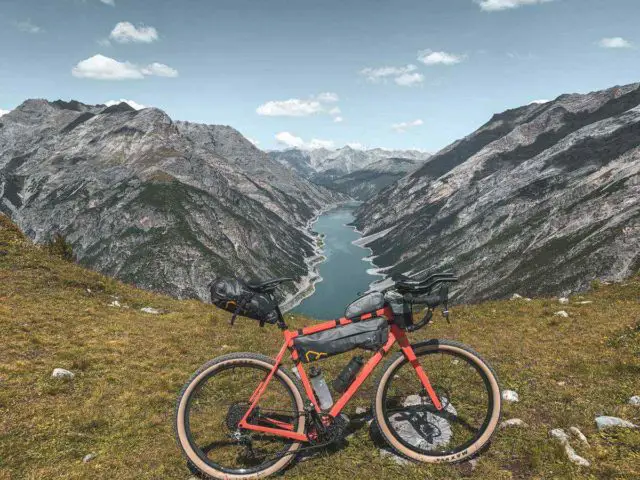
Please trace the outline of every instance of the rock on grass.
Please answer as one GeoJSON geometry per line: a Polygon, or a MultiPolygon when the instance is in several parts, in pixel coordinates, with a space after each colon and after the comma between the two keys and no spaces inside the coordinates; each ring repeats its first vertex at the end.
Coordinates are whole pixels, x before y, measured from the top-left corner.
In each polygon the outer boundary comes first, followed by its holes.
{"type": "Polygon", "coordinates": [[[613,428],[638,428],[635,424],[617,417],[607,416],[600,416],[595,419],[597,427],[600,431],[613,428]]]}
{"type": "Polygon", "coordinates": [[[512,419],[506,420],[500,423],[499,428],[502,429],[513,427],[523,427],[525,428],[529,426],[523,421],[524,420],[517,418],[512,419]]]}
{"type": "Polygon", "coordinates": [[[554,429],[550,431],[550,436],[558,440],[560,444],[564,447],[565,452],[569,460],[573,463],[581,466],[588,467],[590,466],[590,462],[582,457],[576,454],[575,450],[572,447],[569,442],[569,437],[564,430],[560,429],[554,429]]]}
{"type": "Polygon", "coordinates": [[[514,403],[519,401],[519,397],[518,393],[512,390],[504,390],[502,393],[502,398],[505,402],[514,403]]]}
{"type": "Polygon", "coordinates": [[[52,373],[52,378],[68,379],[72,379],[76,376],[75,375],[74,373],[68,370],[61,368],[55,368],[52,373]]]}
{"type": "Polygon", "coordinates": [[[162,313],[161,311],[152,307],[144,307],[140,309],[143,312],[156,315],[162,313]]]}

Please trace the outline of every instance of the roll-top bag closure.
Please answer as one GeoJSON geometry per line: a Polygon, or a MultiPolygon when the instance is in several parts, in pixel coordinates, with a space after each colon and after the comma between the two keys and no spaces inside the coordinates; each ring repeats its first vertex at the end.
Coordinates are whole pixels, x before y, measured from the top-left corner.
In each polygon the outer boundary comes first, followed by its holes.
{"type": "Polygon", "coordinates": [[[384,295],[379,292],[371,292],[359,298],[347,306],[345,313],[345,318],[352,319],[370,313],[375,314],[376,311],[384,307],[384,295]]]}

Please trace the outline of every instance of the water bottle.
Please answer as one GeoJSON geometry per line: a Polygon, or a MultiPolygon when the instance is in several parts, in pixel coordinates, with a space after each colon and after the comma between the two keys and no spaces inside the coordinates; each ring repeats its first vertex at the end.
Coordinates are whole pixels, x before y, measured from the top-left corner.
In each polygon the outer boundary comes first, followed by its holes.
{"type": "Polygon", "coordinates": [[[337,378],[333,381],[332,385],[335,391],[339,393],[344,393],[355,379],[364,364],[364,358],[355,355],[340,373],[337,378]]]}
{"type": "Polygon", "coordinates": [[[320,407],[322,410],[326,410],[330,408],[333,404],[333,400],[330,392],[326,382],[323,377],[320,369],[312,366],[309,373],[310,381],[319,401],[320,407]]]}

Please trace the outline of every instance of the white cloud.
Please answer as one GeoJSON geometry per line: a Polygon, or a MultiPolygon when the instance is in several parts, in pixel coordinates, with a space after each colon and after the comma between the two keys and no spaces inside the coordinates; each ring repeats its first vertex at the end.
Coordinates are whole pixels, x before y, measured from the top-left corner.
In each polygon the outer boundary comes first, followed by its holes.
{"type": "Polygon", "coordinates": [[[327,114],[334,117],[339,116],[341,112],[339,107],[326,105],[337,102],[339,98],[337,94],[330,92],[326,92],[315,96],[312,96],[308,99],[300,99],[296,98],[280,101],[269,101],[259,106],[256,111],[259,115],[266,116],[278,116],[301,117],[317,114],[327,114]]]}
{"type": "Polygon", "coordinates": [[[466,57],[462,55],[457,55],[441,51],[435,51],[428,49],[419,51],[417,59],[421,62],[428,66],[439,65],[446,65],[448,66],[457,64],[463,61],[466,57]]]}
{"type": "Polygon", "coordinates": [[[112,100],[105,102],[105,105],[108,106],[116,105],[123,102],[126,103],[136,110],[140,110],[148,107],[146,107],[146,106],[138,103],[132,100],[122,99],[118,99],[120,100],[112,100]]]}
{"type": "Polygon", "coordinates": [[[544,104],[549,102],[552,100],[546,99],[537,99],[539,100],[535,100],[531,102],[529,103],[531,104],[544,104]]]}
{"type": "Polygon", "coordinates": [[[369,82],[376,83],[385,82],[390,77],[399,77],[413,72],[418,68],[414,65],[410,64],[404,67],[397,67],[387,66],[375,68],[369,67],[361,70],[359,73],[365,77],[369,82]]]}
{"type": "Polygon", "coordinates": [[[519,7],[527,5],[532,5],[552,2],[554,0],[473,0],[480,6],[481,10],[486,11],[499,11],[518,8],[519,7]]]}
{"type": "Polygon", "coordinates": [[[127,43],[131,42],[142,43],[150,43],[159,39],[157,31],[154,27],[142,25],[136,26],[129,22],[118,22],[111,32],[109,36],[112,40],[121,43],[127,43]]]}
{"type": "Polygon", "coordinates": [[[10,110],[6,110],[0,109],[0,117],[2,117],[2,116],[7,114],[11,111],[10,110]]]}
{"type": "Polygon", "coordinates": [[[419,126],[423,125],[424,122],[420,119],[416,119],[416,120],[408,122],[403,122],[395,124],[394,123],[391,127],[392,129],[399,133],[403,133],[407,131],[408,129],[419,126]]]}
{"type": "Polygon", "coordinates": [[[97,43],[101,46],[106,47],[111,47],[111,43],[109,39],[107,38],[103,38],[98,40],[97,39],[97,43]]]}
{"type": "Polygon", "coordinates": [[[308,142],[306,142],[300,137],[295,136],[289,132],[280,132],[275,135],[276,141],[280,144],[292,148],[297,148],[307,150],[311,150],[321,148],[325,148],[329,149],[334,147],[334,142],[329,140],[312,139],[308,142]]]}
{"type": "Polygon", "coordinates": [[[339,101],[339,98],[337,94],[332,92],[325,92],[316,96],[316,99],[321,102],[326,103],[333,103],[339,101]]]}
{"type": "Polygon", "coordinates": [[[141,71],[144,75],[151,76],[172,77],[178,77],[178,71],[164,64],[155,62],[145,67],[142,68],[141,71]]]}
{"type": "Polygon", "coordinates": [[[18,21],[14,22],[14,26],[20,31],[32,34],[36,34],[42,32],[42,29],[38,26],[32,23],[30,19],[23,21],[18,21]]]}
{"type": "Polygon", "coordinates": [[[121,62],[109,57],[98,54],[79,62],[72,70],[72,75],[79,78],[84,78],[102,80],[115,80],[142,79],[147,76],[178,77],[178,71],[166,65],[158,63],[153,63],[145,67],[138,66],[129,62],[121,62]]]}
{"type": "Polygon", "coordinates": [[[268,116],[291,116],[296,117],[307,116],[318,113],[323,112],[323,106],[319,101],[313,100],[302,100],[296,98],[282,101],[269,101],[258,107],[256,111],[259,115],[268,116]]]}
{"type": "Polygon", "coordinates": [[[424,80],[424,75],[419,73],[415,72],[413,73],[405,73],[399,76],[394,79],[395,83],[401,86],[409,86],[407,87],[415,86],[421,84],[424,80]]]}
{"type": "Polygon", "coordinates": [[[261,144],[260,143],[259,141],[249,137],[245,137],[247,140],[255,146],[257,147],[261,144]]]}
{"type": "Polygon", "coordinates": [[[342,123],[343,121],[343,117],[341,116],[336,116],[333,121],[336,123],[342,123]]]}
{"type": "Polygon", "coordinates": [[[603,48],[617,49],[618,48],[631,48],[632,44],[624,38],[620,37],[612,37],[610,38],[604,38],[599,41],[598,45],[603,48]]]}
{"type": "Polygon", "coordinates": [[[115,6],[115,1],[113,0],[100,0],[101,3],[112,6],[115,6]]]}

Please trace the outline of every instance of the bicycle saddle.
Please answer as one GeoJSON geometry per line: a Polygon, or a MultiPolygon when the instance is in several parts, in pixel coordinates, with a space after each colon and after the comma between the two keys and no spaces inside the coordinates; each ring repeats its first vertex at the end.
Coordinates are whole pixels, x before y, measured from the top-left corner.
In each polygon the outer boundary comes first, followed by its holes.
{"type": "Polygon", "coordinates": [[[250,281],[246,283],[247,287],[254,291],[262,293],[272,291],[282,283],[291,281],[295,280],[292,278],[286,277],[277,278],[271,279],[264,281],[250,281]]]}

